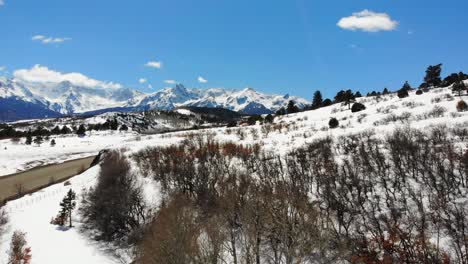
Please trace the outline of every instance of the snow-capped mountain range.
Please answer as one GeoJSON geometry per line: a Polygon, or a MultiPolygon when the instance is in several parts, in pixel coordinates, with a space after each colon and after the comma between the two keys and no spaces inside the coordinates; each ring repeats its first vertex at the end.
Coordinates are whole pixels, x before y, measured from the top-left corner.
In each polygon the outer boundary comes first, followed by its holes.
{"type": "Polygon", "coordinates": [[[211,107],[220,107],[249,114],[262,114],[271,113],[286,105],[292,99],[300,108],[309,102],[302,98],[286,95],[271,95],[258,92],[251,88],[239,90],[233,90],[218,88],[206,89],[186,88],[182,84],[178,84],[171,88],[166,88],[154,93],[146,94],[129,88],[100,88],[79,86],[67,81],[56,83],[32,83],[12,78],[0,77],[0,120],[8,121],[31,118],[51,117],[97,111],[105,112],[117,109],[135,110],[148,109],[169,110],[184,106],[211,107]]]}

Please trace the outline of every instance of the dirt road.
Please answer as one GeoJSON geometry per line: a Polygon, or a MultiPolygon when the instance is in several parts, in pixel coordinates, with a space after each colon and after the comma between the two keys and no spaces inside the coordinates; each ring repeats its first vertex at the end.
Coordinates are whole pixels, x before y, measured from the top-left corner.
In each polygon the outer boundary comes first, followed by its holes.
{"type": "Polygon", "coordinates": [[[95,156],[86,158],[74,160],[58,164],[49,165],[18,173],[2,177],[0,177],[0,203],[5,199],[11,199],[17,197],[19,193],[25,194],[33,192],[45,187],[54,182],[58,182],[63,181],[71,177],[76,175],[89,168],[95,156]]]}

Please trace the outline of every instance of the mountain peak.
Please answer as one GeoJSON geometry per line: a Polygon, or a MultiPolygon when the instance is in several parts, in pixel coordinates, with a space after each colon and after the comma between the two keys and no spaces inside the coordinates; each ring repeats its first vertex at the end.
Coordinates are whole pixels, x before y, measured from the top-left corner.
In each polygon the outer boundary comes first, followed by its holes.
{"type": "Polygon", "coordinates": [[[258,92],[254,89],[249,87],[247,87],[242,91],[249,92],[258,92]]]}
{"type": "Polygon", "coordinates": [[[16,97],[23,101],[40,104],[43,108],[64,114],[72,114],[84,112],[111,109],[118,107],[141,109],[149,109],[170,110],[176,107],[188,106],[209,107],[219,107],[235,111],[241,111],[245,113],[271,113],[286,105],[289,99],[294,100],[300,108],[308,102],[304,99],[296,97],[263,94],[249,87],[239,90],[219,88],[204,89],[186,88],[183,84],[179,83],[171,87],[149,94],[144,94],[128,88],[104,89],[94,89],[87,87],[74,85],[68,81],[52,84],[36,85],[17,79],[14,84],[8,80],[0,92],[0,97],[5,98],[16,97]]]}

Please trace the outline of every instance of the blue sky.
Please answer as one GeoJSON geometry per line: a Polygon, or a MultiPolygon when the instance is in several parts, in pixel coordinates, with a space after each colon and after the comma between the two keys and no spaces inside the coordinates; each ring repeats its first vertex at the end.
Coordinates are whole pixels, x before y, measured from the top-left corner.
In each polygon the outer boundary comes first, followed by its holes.
{"type": "Polygon", "coordinates": [[[164,80],[174,80],[190,87],[206,88],[210,87],[243,88],[248,86],[264,92],[297,95],[310,99],[314,91],[318,89],[331,98],[339,89],[359,90],[363,93],[388,87],[392,89],[399,88],[406,79],[415,86],[421,83],[427,65],[444,62],[443,75],[468,69],[466,47],[468,43],[467,20],[468,1],[460,0],[437,1],[433,0],[332,0],[328,1],[296,0],[209,0],[135,1],[82,0],[78,1],[50,0],[3,0],[4,4],[0,8],[0,66],[7,67],[2,74],[11,74],[18,69],[30,69],[37,64],[62,73],[76,72],[97,80],[110,81],[147,92],[170,86],[164,80]],[[353,25],[338,26],[339,19],[358,15],[364,10],[385,20],[391,25],[378,24],[376,28],[356,28],[352,30],[353,25]],[[160,68],[144,66],[149,62],[161,62],[160,68]],[[199,82],[199,76],[207,82],[199,82]]]}

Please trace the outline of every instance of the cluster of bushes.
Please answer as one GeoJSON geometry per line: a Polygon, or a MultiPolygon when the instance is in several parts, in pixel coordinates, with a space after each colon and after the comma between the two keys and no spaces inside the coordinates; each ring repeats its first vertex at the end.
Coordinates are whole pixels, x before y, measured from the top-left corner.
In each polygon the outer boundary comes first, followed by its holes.
{"type": "Polygon", "coordinates": [[[71,130],[68,126],[64,125],[61,129],[59,126],[54,127],[51,131],[41,126],[37,127],[35,130],[31,130],[25,131],[17,130],[11,126],[6,126],[4,129],[0,130],[0,139],[12,138],[29,137],[47,137],[53,135],[60,135],[72,133],[72,128],[71,130]]]}
{"type": "Polygon", "coordinates": [[[124,124],[119,127],[119,125],[116,119],[108,120],[103,123],[93,124],[89,124],[87,128],[82,124],[77,127],[73,126],[71,128],[65,125],[60,128],[57,124],[53,129],[49,130],[41,126],[38,127],[34,130],[25,131],[17,130],[13,127],[8,125],[4,125],[0,131],[0,139],[15,138],[28,137],[26,144],[30,144],[33,142],[32,138],[35,137],[41,140],[37,140],[42,142],[42,138],[46,138],[52,135],[63,135],[68,134],[75,133],[79,135],[84,135],[86,131],[97,130],[95,131],[104,130],[116,130],[127,131],[129,128],[124,124]]]}
{"type": "Polygon", "coordinates": [[[258,145],[242,146],[231,143],[218,143],[209,138],[200,137],[177,146],[149,148],[137,153],[135,158],[143,174],[160,182],[164,196],[161,207],[146,227],[143,238],[138,244],[140,263],[300,263],[317,261],[327,263],[345,261],[355,263],[466,263],[468,259],[467,222],[468,208],[461,203],[468,193],[468,152],[458,149],[456,142],[467,138],[459,136],[466,133],[452,132],[445,127],[436,127],[429,130],[398,129],[382,139],[370,131],[337,139],[327,138],[317,140],[284,156],[266,152],[258,145]]]}
{"type": "Polygon", "coordinates": [[[143,224],[147,215],[142,189],[135,176],[130,169],[130,163],[122,153],[118,151],[112,151],[105,154],[101,167],[96,186],[90,189],[85,192],[80,209],[85,226],[95,230],[96,239],[105,241],[109,241],[125,243],[130,243],[139,235],[139,229],[143,224]]]}
{"type": "MultiPolygon", "coordinates": [[[[106,122],[102,123],[93,124],[89,124],[87,129],[90,131],[93,130],[97,131],[104,130],[118,130],[119,126],[119,125],[116,119],[112,119],[112,120],[107,119],[106,122]]],[[[128,131],[128,126],[127,129],[128,131]]]]}

